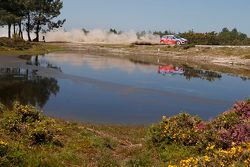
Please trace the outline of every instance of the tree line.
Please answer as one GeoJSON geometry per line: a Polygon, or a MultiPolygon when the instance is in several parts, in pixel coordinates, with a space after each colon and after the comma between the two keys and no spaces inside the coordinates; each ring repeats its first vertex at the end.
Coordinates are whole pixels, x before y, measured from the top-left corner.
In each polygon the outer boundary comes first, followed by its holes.
{"type": "Polygon", "coordinates": [[[55,20],[61,14],[60,12],[63,6],[63,2],[60,0],[0,0],[0,26],[8,26],[8,37],[11,38],[12,34],[14,34],[23,39],[23,31],[26,31],[28,36],[28,40],[32,42],[31,33],[34,32],[36,36],[33,41],[39,41],[39,34],[42,30],[42,32],[46,32],[51,30],[55,28],[58,28],[62,26],[66,20],[65,19],[61,20],[55,20]],[[11,31],[13,26],[13,32],[11,31]]]}
{"type": "Polygon", "coordinates": [[[171,34],[175,34],[180,37],[188,39],[188,40],[190,44],[201,45],[250,45],[250,38],[245,34],[239,31],[235,28],[231,30],[228,29],[228,28],[224,28],[219,32],[215,32],[215,31],[203,33],[194,32],[193,30],[186,32],[177,34],[169,31],[161,32],[162,31],[153,32],[153,34],[162,36],[164,35],[171,34]]]}
{"type": "Polygon", "coordinates": [[[235,28],[231,30],[230,30],[227,28],[223,28],[221,32],[217,33],[213,31],[214,32],[201,33],[197,33],[193,31],[186,32],[184,33],[180,33],[179,36],[188,39],[191,44],[208,45],[250,45],[250,38],[245,34],[241,32],[240,32],[235,28]]]}

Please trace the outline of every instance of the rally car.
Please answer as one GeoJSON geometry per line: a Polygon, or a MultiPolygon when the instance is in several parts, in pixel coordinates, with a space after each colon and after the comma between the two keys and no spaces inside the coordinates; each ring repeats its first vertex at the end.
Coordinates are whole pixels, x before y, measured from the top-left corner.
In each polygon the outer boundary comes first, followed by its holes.
{"type": "Polygon", "coordinates": [[[161,37],[160,42],[161,43],[167,44],[170,45],[180,45],[187,44],[188,42],[188,40],[184,38],[179,37],[174,35],[165,35],[161,37]]]}

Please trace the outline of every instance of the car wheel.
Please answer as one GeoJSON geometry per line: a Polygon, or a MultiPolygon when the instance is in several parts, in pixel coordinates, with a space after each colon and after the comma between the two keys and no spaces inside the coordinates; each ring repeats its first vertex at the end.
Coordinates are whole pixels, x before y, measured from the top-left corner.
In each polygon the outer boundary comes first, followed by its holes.
{"type": "Polygon", "coordinates": [[[178,41],[177,40],[176,45],[181,45],[181,43],[182,42],[178,41]]]}

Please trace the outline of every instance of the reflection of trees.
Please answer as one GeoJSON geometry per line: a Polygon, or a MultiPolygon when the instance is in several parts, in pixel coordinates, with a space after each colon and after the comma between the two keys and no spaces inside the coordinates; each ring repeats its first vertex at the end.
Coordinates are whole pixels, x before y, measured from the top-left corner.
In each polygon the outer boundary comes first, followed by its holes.
{"type": "Polygon", "coordinates": [[[145,65],[151,65],[153,63],[146,62],[142,60],[129,59],[132,63],[136,64],[145,65]]]}
{"type": "Polygon", "coordinates": [[[216,79],[220,79],[222,77],[221,74],[214,72],[210,71],[202,70],[195,69],[186,65],[183,66],[183,67],[185,71],[184,73],[184,77],[185,75],[186,79],[191,80],[193,78],[199,78],[207,80],[211,82],[211,81],[215,81],[216,79]]]}
{"type": "Polygon", "coordinates": [[[26,104],[31,104],[37,106],[42,107],[45,105],[49,98],[52,94],[56,95],[59,91],[59,86],[57,80],[53,78],[46,78],[40,77],[35,75],[35,71],[25,69],[15,68],[0,68],[0,99],[1,103],[7,105],[11,104],[14,100],[19,100],[21,103],[26,104]]]}
{"type": "Polygon", "coordinates": [[[61,68],[51,63],[45,59],[44,58],[43,56],[32,56],[27,62],[28,65],[40,66],[43,67],[56,69],[60,71],[61,71],[61,68]]]}
{"type": "Polygon", "coordinates": [[[250,78],[246,77],[242,77],[244,76],[240,77],[243,81],[246,81],[250,79],[250,78]]]}

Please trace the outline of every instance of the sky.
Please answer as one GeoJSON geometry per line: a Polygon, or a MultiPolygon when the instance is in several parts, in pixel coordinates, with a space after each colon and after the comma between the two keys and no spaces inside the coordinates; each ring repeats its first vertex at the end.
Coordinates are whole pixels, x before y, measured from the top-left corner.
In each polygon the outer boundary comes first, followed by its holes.
{"type": "Polygon", "coordinates": [[[223,27],[236,28],[240,31],[246,33],[250,36],[250,0],[72,0],[62,0],[64,4],[61,17],[67,20],[64,26],[66,30],[81,28],[92,29],[98,28],[105,29],[115,28],[124,31],[133,30],[140,31],[144,30],[149,31],[162,30],[170,30],[176,32],[182,32],[192,30],[199,32],[216,31],[220,31],[223,27]]]}

